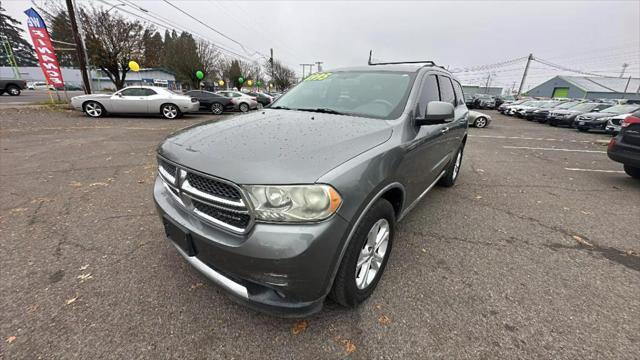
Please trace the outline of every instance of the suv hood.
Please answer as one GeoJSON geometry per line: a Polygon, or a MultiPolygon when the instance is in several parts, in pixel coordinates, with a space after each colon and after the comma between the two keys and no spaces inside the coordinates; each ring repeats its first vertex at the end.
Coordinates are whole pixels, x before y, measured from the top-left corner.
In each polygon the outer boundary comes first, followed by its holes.
{"type": "Polygon", "coordinates": [[[169,136],[158,148],[158,153],[167,159],[189,168],[241,184],[279,184],[312,183],[332,169],[346,161],[386,141],[391,137],[392,129],[384,120],[338,115],[286,110],[266,110],[235,117],[224,121],[208,122],[184,129],[169,136]]]}

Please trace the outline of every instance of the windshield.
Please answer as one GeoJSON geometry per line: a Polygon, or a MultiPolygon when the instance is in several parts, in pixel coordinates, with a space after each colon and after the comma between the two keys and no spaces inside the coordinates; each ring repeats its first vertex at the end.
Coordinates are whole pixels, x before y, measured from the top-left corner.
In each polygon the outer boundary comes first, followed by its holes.
{"type": "Polygon", "coordinates": [[[521,106],[531,106],[533,107],[538,105],[539,101],[527,101],[523,103],[522,102],[521,106]]]}
{"type": "Polygon", "coordinates": [[[415,73],[374,71],[345,71],[330,73],[317,73],[310,76],[276,100],[270,108],[284,108],[296,110],[321,110],[351,115],[385,119],[397,118],[403,112],[415,75],[415,73]]]}
{"type": "Polygon", "coordinates": [[[620,114],[630,113],[634,111],[640,107],[639,105],[617,105],[602,110],[601,112],[620,114]]]}
{"type": "Polygon", "coordinates": [[[551,108],[559,104],[559,102],[551,101],[543,101],[538,104],[539,107],[543,109],[551,108]]]}
{"type": "Polygon", "coordinates": [[[574,111],[587,112],[588,112],[594,109],[598,104],[594,103],[582,103],[570,108],[570,110],[574,111]]]}

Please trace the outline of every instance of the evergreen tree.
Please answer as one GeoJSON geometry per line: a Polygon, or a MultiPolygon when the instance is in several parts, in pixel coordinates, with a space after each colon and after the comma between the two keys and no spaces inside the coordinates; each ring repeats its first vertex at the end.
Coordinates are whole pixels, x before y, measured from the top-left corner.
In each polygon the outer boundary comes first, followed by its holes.
{"type": "Polygon", "coordinates": [[[35,51],[29,42],[24,38],[22,34],[24,31],[18,27],[21,23],[7,14],[5,9],[0,5],[0,66],[9,66],[9,55],[7,54],[4,46],[5,42],[10,46],[18,66],[37,66],[37,59],[35,55],[35,51]]]}
{"type": "Polygon", "coordinates": [[[142,65],[146,68],[153,68],[160,67],[162,63],[162,58],[164,50],[164,45],[161,34],[148,27],[145,31],[143,35],[143,45],[144,49],[143,56],[143,63],[142,65]]]}

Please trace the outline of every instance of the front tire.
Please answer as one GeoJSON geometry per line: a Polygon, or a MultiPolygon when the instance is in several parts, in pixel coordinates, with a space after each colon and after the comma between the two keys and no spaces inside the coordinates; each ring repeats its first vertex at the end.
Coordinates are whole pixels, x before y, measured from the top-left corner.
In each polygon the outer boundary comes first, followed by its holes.
{"type": "Polygon", "coordinates": [[[384,271],[390,254],[395,233],[395,212],[391,204],[386,199],[379,199],[365,215],[356,230],[342,260],[331,291],[330,296],[336,302],[346,307],[353,307],[361,303],[371,295],[376,287],[384,271]]]}
{"type": "Polygon", "coordinates": [[[640,179],[640,168],[634,167],[628,165],[624,165],[624,171],[630,176],[636,179],[640,179]]]}
{"type": "Polygon", "coordinates": [[[464,152],[464,143],[459,149],[455,156],[454,160],[450,164],[447,168],[444,175],[437,184],[444,187],[452,187],[455,183],[458,177],[460,170],[463,156],[464,152]]]}
{"type": "Polygon", "coordinates": [[[99,103],[95,101],[88,101],[83,105],[83,109],[86,115],[92,118],[99,118],[103,116],[106,112],[103,106],[99,103]]]}
{"type": "Polygon", "coordinates": [[[487,120],[486,118],[481,116],[482,117],[478,117],[474,122],[474,126],[478,128],[485,128],[487,125],[487,120]]]}
{"type": "Polygon", "coordinates": [[[164,118],[172,120],[180,117],[181,113],[179,109],[176,105],[172,104],[165,104],[161,106],[161,114],[164,118]]]}

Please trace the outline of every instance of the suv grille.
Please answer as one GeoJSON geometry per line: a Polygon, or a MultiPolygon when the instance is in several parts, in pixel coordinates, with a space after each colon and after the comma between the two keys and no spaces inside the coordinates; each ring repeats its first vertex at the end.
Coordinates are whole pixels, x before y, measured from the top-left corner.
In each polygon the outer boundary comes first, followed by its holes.
{"type": "Polygon", "coordinates": [[[187,178],[186,178],[190,185],[198,190],[211,195],[221,197],[232,200],[240,200],[241,198],[239,191],[235,188],[231,186],[221,182],[212,179],[197,175],[193,173],[188,173],[187,178]]]}
{"type": "Polygon", "coordinates": [[[223,222],[237,228],[241,229],[245,229],[249,225],[250,221],[250,217],[247,213],[237,212],[228,208],[216,207],[200,202],[196,200],[193,200],[193,204],[195,208],[200,212],[210,217],[223,222]]]}
{"type": "Polygon", "coordinates": [[[158,160],[160,176],[180,205],[184,207],[198,217],[212,224],[237,233],[243,233],[249,230],[252,223],[252,216],[241,193],[240,189],[237,185],[198,174],[159,158],[158,160]],[[174,178],[168,178],[167,174],[174,178]]]}

